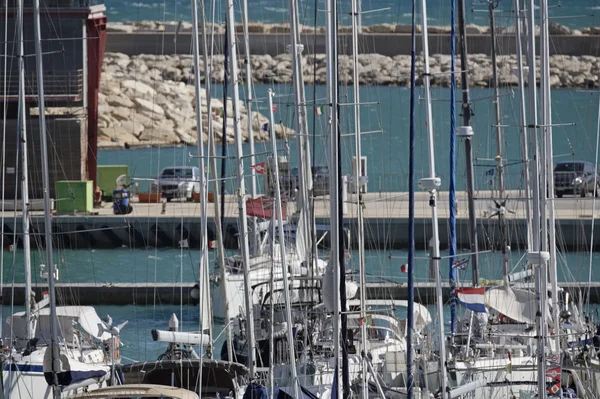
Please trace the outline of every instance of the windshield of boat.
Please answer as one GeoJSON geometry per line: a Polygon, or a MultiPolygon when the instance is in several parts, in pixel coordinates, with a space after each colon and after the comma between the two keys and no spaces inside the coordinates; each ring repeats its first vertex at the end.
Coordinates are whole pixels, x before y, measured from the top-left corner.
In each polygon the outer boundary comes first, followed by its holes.
{"type": "Polygon", "coordinates": [[[193,178],[193,169],[191,168],[170,168],[163,170],[160,177],[167,178],[171,178],[175,177],[182,178],[193,178]]]}
{"type": "Polygon", "coordinates": [[[582,172],[584,169],[584,163],[580,162],[564,162],[566,163],[561,163],[557,164],[554,171],[557,172],[582,172]]]}

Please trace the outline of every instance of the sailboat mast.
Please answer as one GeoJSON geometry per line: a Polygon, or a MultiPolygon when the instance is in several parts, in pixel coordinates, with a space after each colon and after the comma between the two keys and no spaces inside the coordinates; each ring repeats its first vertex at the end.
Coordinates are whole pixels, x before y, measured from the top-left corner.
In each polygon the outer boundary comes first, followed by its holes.
{"type": "MultiPolygon", "coordinates": [[[[472,147],[471,135],[465,137],[466,168],[467,172],[467,186],[469,221],[469,227],[471,248],[472,282],[473,286],[477,286],[479,282],[478,252],[477,231],[474,198],[474,185],[472,147]]],[[[462,106],[463,126],[470,126],[470,121],[472,112],[470,100],[469,87],[467,45],[467,39],[465,17],[465,0],[458,0],[458,20],[460,40],[461,61],[462,101],[462,106]]]]}
{"type": "MultiPolygon", "coordinates": [[[[501,114],[500,104],[497,59],[497,48],[495,26],[495,3],[497,7],[497,3],[492,0],[488,0],[489,15],[492,44],[492,82],[494,93],[494,110],[495,118],[496,146],[497,154],[495,158],[497,165],[497,173],[498,195],[501,204],[505,201],[504,194],[505,189],[504,182],[502,139],[501,114]]],[[[509,254],[507,233],[505,215],[500,211],[498,212],[499,220],[500,233],[502,248],[503,275],[506,280],[509,272],[508,267],[508,258],[509,254]]]]}
{"type": "Polygon", "coordinates": [[[28,340],[34,338],[33,325],[33,321],[31,317],[31,294],[32,287],[30,239],[29,222],[29,186],[28,177],[29,173],[28,166],[28,146],[26,120],[27,113],[25,101],[25,61],[23,23],[23,0],[18,0],[18,15],[17,22],[19,54],[18,64],[19,74],[18,113],[18,126],[20,134],[21,168],[22,223],[23,237],[24,261],[25,295],[26,335],[28,340]]]}
{"type": "MultiPolygon", "coordinates": [[[[554,339],[555,345],[554,350],[560,353],[560,342],[559,331],[560,327],[557,272],[556,234],[555,225],[553,162],[552,118],[551,111],[551,97],[550,76],[549,53],[549,32],[548,1],[544,0],[541,5],[540,10],[542,14],[542,28],[541,33],[544,37],[543,43],[544,61],[543,71],[544,71],[543,87],[544,99],[544,119],[541,124],[544,125],[546,146],[546,167],[545,169],[547,185],[547,203],[549,220],[548,225],[549,255],[550,253],[549,266],[549,275],[552,295],[551,300],[552,318],[554,333],[554,339]]],[[[597,189],[595,186],[592,195],[595,195],[597,189]]],[[[585,191],[589,188],[584,187],[585,191]]]]}
{"type": "Polygon", "coordinates": [[[514,0],[515,13],[516,17],[515,24],[516,30],[515,39],[516,37],[517,66],[517,70],[519,86],[520,104],[520,116],[521,126],[520,130],[523,164],[522,168],[523,172],[525,189],[525,194],[527,237],[528,248],[532,248],[531,202],[530,197],[531,188],[530,187],[530,176],[528,156],[529,156],[528,143],[528,131],[526,127],[526,111],[525,88],[523,71],[521,25],[522,27],[520,3],[520,0],[514,0]]]}
{"type": "Polygon", "coordinates": [[[309,213],[309,199],[312,195],[313,184],[312,183],[312,175],[310,165],[310,150],[307,125],[306,112],[306,105],[303,76],[302,61],[302,55],[303,47],[300,43],[299,36],[298,0],[290,0],[290,23],[291,43],[290,50],[292,58],[292,66],[294,89],[294,98],[296,110],[295,114],[296,118],[295,122],[298,157],[298,192],[300,203],[297,208],[301,211],[297,226],[298,232],[296,245],[299,250],[299,257],[307,262],[307,266],[311,267],[315,262],[309,262],[312,256],[310,240],[311,234],[312,217],[309,213]]]}
{"type": "Polygon", "coordinates": [[[59,399],[61,395],[60,389],[58,384],[59,358],[57,314],[56,307],[55,276],[55,270],[53,254],[50,190],[48,152],[45,113],[44,87],[43,70],[43,61],[41,43],[40,12],[39,0],[33,0],[34,32],[35,39],[36,69],[38,100],[40,137],[41,148],[43,192],[44,208],[44,229],[46,244],[46,259],[48,270],[49,298],[50,298],[50,330],[51,334],[49,351],[51,349],[53,391],[55,398],[59,399]]]}
{"type": "Polygon", "coordinates": [[[334,278],[333,291],[333,342],[335,365],[333,391],[331,397],[341,398],[340,385],[341,381],[339,377],[340,361],[340,321],[341,317],[340,304],[340,298],[341,294],[339,289],[341,282],[345,282],[344,275],[340,273],[340,258],[343,254],[339,252],[340,246],[339,221],[338,216],[339,212],[338,193],[338,187],[339,177],[337,173],[338,145],[338,110],[337,106],[338,98],[338,81],[336,61],[337,43],[336,24],[335,14],[337,9],[335,0],[326,1],[327,12],[326,37],[328,102],[329,106],[329,126],[330,174],[329,178],[330,196],[330,236],[331,252],[329,261],[333,271],[334,278]]]}
{"type": "Polygon", "coordinates": [[[414,354],[413,345],[414,321],[414,253],[415,249],[414,230],[415,197],[414,178],[415,117],[416,76],[416,4],[417,0],[412,0],[412,7],[411,57],[410,92],[410,128],[409,149],[409,210],[408,219],[409,227],[408,272],[408,300],[406,341],[407,347],[406,354],[407,376],[407,399],[413,399],[414,382],[413,363],[414,354]]]}
{"type": "MultiPolygon", "coordinates": [[[[246,86],[246,105],[248,129],[249,157],[250,165],[255,165],[255,149],[253,125],[253,114],[252,107],[253,103],[252,82],[252,65],[250,57],[250,45],[248,25],[248,0],[243,0],[242,3],[243,28],[244,38],[246,86]]],[[[253,215],[250,219],[251,227],[251,232],[250,247],[253,252],[259,250],[259,236],[257,218],[253,215]]],[[[251,192],[252,198],[256,198],[257,192],[256,180],[257,178],[255,168],[251,168],[251,192]]]]}
{"type": "MultiPolygon", "coordinates": [[[[422,188],[430,193],[429,204],[431,208],[432,224],[432,238],[430,244],[430,261],[435,273],[436,291],[437,299],[439,346],[440,371],[441,375],[441,391],[444,398],[448,384],[447,375],[445,371],[446,356],[445,349],[444,312],[440,268],[439,231],[437,209],[437,190],[441,185],[441,179],[436,176],[435,163],[434,135],[430,88],[430,74],[428,40],[427,15],[427,9],[426,0],[421,0],[422,44],[423,48],[424,66],[423,77],[425,96],[426,116],[428,139],[429,171],[429,178],[420,179],[419,184],[422,188]]],[[[411,152],[414,152],[414,122],[411,122],[412,126],[411,139],[413,142],[411,146],[411,152]]],[[[413,48],[413,57],[416,50],[413,48]]],[[[414,170],[414,164],[410,165],[414,170]]]]}
{"type": "MultiPolygon", "coordinates": [[[[196,104],[197,148],[199,155],[199,166],[201,218],[201,259],[199,265],[199,288],[200,332],[203,333],[205,329],[209,329],[210,343],[210,353],[213,354],[212,326],[210,325],[212,321],[212,313],[208,318],[205,312],[210,312],[210,296],[207,291],[208,286],[208,272],[209,268],[208,255],[207,224],[208,202],[203,138],[202,119],[202,105],[200,79],[199,35],[198,28],[197,0],[192,0],[192,22],[194,70],[196,104]],[[204,325],[204,320],[207,320],[209,325],[204,325]]],[[[200,372],[200,381],[201,379],[201,370],[200,372]]]]}
{"type": "MultiPolygon", "coordinates": [[[[276,214],[278,225],[278,237],[280,250],[285,306],[285,315],[287,323],[287,332],[288,350],[290,373],[292,379],[294,398],[300,398],[297,375],[294,345],[293,325],[293,321],[291,313],[288,268],[286,258],[286,254],[283,219],[281,197],[277,151],[273,111],[273,92],[270,88],[268,94],[269,103],[270,123],[269,123],[273,157],[275,188],[276,214]]],[[[272,301],[272,307],[276,305],[272,301]]]]}
{"type": "MultiPolygon", "coordinates": [[[[219,205],[219,186],[217,172],[217,164],[215,140],[213,127],[212,108],[211,104],[212,100],[211,86],[212,74],[212,61],[209,67],[206,28],[206,20],[204,2],[201,2],[200,7],[201,20],[200,21],[200,26],[202,34],[203,54],[203,62],[205,74],[205,84],[207,100],[208,124],[208,162],[209,168],[213,182],[214,203],[217,245],[218,266],[221,276],[221,281],[226,281],[225,264],[225,255],[223,237],[221,222],[221,211],[219,205]]],[[[233,359],[232,335],[229,320],[229,304],[226,296],[224,299],[224,307],[226,318],[226,340],[228,359],[233,359]]],[[[211,42],[211,56],[213,47],[211,42]]]]}
{"type": "Polygon", "coordinates": [[[234,7],[233,0],[227,0],[227,7],[228,35],[231,77],[232,83],[233,122],[235,135],[236,149],[237,174],[238,180],[237,189],[240,232],[239,237],[243,263],[246,319],[246,333],[248,353],[248,367],[250,371],[250,378],[254,378],[256,374],[254,327],[252,292],[251,283],[249,273],[250,263],[248,233],[246,202],[247,199],[246,194],[244,176],[244,163],[240,122],[239,97],[239,89],[237,59],[237,43],[235,38],[234,7]]]}
{"type": "Polygon", "coordinates": [[[354,183],[357,201],[356,205],[357,217],[357,235],[358,247],[360,295],[360,306],[362,361],[362,382],[363,386],[362,393],[364,399],[368,398],[368,391],[366,388],[368,380],[368,368],[366,355],[367,351],[367,341],[366,308],[365,304],[366,294],[366,281],[364,237],[363,201],[362,188],[360,184],[360,178],[362,175],[361,129],[360,114],[360,96],[358,50],[358,39],[359,21],[360,15],[358,7],[359,0],[352,0],[352,32],[353,80],[354,125],[355,133],[355,162],[354,183]]]}
{"type": "Polygon", "coordinates": [[[540,202],[540,188],[539,179],[540,175],[539,160],[539,147],[537,130],[538,126],[536,94],[536,84],[535,29],[534,0],[529,0],[528,28],[529,48],[528,56],[529,74],[529,111],[530,115],[528,124],[531,128],[531,133],[533,140],[533,151],[534,155],[532,164],[533,168],[532,174],[533,178],[532,194],[533,200],[533,251],[527,258],[536,272],[536,289],[538,298],[538,311],[536,315],[537,355],[537,371],[538,393],[539,398],[545,398],[546,394],[545,357],[545,330],[544,326],[546,309],[545,305],[547,292],[544,275],[546,270],[544,264],[549,256],[548,252],[542,252],[540,246],[541,239],[540,234],[540,213],[541,209],[540,202]]]}

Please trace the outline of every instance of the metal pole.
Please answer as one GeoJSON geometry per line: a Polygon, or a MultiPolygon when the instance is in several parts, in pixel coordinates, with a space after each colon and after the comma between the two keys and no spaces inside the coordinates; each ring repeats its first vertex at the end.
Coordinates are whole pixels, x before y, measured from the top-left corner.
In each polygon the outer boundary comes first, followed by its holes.
{"type": "Polygon", "coordinates": [[[287,329],[288,351],[290,366],[290,370],[293,386],[294,397],[299,399],[300,395],[297,377],[295,351],[294,348],[293,322],[291,310],[288,269],[286,259],[286,254],[282,208],[279,176],[277,152],[277,145],[275,131],[273,109],[272,110],[274,92],[269,88],[268,96],[269,100],[270,120],[270,137],[272,145],[275,184],[276,215],[278,223],[278,236],[280,249],[283,283],[287,329]]]}
{"type": "Polygon", "coordinates": [[[18,5],[18,13],[17,22],[19,54],[18,62],[19,74],[18,113],[18,128],[20,133],[21,159],[22,166],[21,171],[22,222],[23,236],[24,263],[25,295],[26,336],[28,340],[34,338],[33,323],[31,316],[31,296],[32,288],[30,239],[29,220],[29,188],[28,177],[29,173],[28,166],[28,145],[26,121],[27,111],[25,101],[25,61],[23,23],[23,0],[19,0],[18,5]]]}
{"type": "MultiPolygon", "coordinates": [[[[435,163],[434,135],[430,89],[430,76],[427,21],[427,6],[425,0],[421,0],[421,10],[422,38],[424,61],[424,84],[425,94],[426,116],[428,137],[429,173],[429,179],[421,179],[422,187],[427,189],[430,193],[430,198],[429,203],[431,208],[432,224],[431,262],[434,267],[437,299],[439,348],[441,383],[440,387],[442,398],[446,398],[446,388],[448,384],[447,376],[445,368],[446,358],[445,349],[444,314],[440,267],[439,231],[436,199],[437,189],[441,184],[440,178],[436,178],[435,163]]],[[[411,149],[412,154],[414,151],[414,121],[411,121],[411,138],[412,142],[411,149]]],[[[411,106],[414,107],[414,93],[411,96],[411,106]]],[[[416,44],[413,44],[413,50],[412,54],[415,58],[416,44]]],[[[411,188],[414,197],[414,190],[413,183],[411,180],[411,188]]],[[[413,169],[413,179],[414,177],[414,164],[410,164],[413,169]]],[[[414,155],[411,155],[411,160],[413,160],[414,155]]],[[[415,244],[412,241],[411,247],[415,244]]],[[[414,37],[412,41],[417,41],[414,37]]],[[[414,118],[414,108],[412,117],[414,118]]]]}
{"type": "Polygon", "coordinates": [[[529,199],[531,190],[530,181],[528,139],[528,132],[526,126],[526,113],[525,90],[523,70],[522,51],[521,25],[522,23],[521,19],[520,0],[514,0],[516,16],[516,34],[517,64],[520,100],[521,132],[520,131],[523,160],[523,172],[526,197],[526,219],[528,248],[532,248],[532,239],[531,210],[531,200],[529,199]]]}
{"type": "MultiPolygon", "coordinates": [[[[225,254],[221,221],[221,211],[219,205],[219,186],[217,172],[217,165],[216,150],[213,126],[211,101],[212,101],[211,85],[212,75],[212,61],[209,68],[206,29],[206,23],[204,2],[202,2],[200,8],[201,18],[200,22],[201,26],[203,49],[203,60],[205,75],[205,84],[207,96],[208,128],[208,137],[209,167],[211,176],[213,180],[214,205],[216,230],[218,266],[220,272],[221,284],[225,287],[226,276],[225,267],[225,254]]],[[[229,315],[229,305],[226,296],[224,296],[224,302],[226,333],[226,340],[228,359],[233,361],[233,351],[232,336],[229,315]]],[[[213,48],[211,43],[211,57],[213,48]]]]}
{"type": "MultiPolygon", "coordinates": [[[[544,37],[544,82],[545,102],[544,106],[545,110],[545,124],[546,156],[547,165],[545,170],[547,178],[548,215],[549,219],[548,228],[549,238],[549,275],[552,295],[551,300],[552,318],[554,333],[555,352],[560,354],[560,338],[559,333],[560,327],[557,272],[556,238],[555,223],[554,192],[553,165],[553,144],[552,125],[551,102],[550,72],[549,57],[549,44],[548,1],[544,0],[541,6],[542,17],[543,19],[542,30],[544,37]]],[[[594,185],[593,197],[597,189],[594,185]]],[[[587,191],[587,187],[583,188],[587,191]]]]}
{"type": "Polygon", "coordinates": [[[312,217],[309,213],[309,199],[312,195],[312,175],[310,165],[310,150],[306,117],[306,104],[304,92],[304,88],[302,68],[302,46],[299,39],[298,5],[296,0],[290,0],[290,21],[291,45],[290,49],[292,56],[294,91],[294,98],[296,109],[296,116],[295,120],[298,158],[298,178],[299,182],[298,193],[300,201],[299,209],[301,209],[297,230],[300,235],[297,244],[300,258],[307,261],[307,266],[312,266],[312,262],[308,263],[311,257],[310,232],[309,227],[312,222],[312,217]]]}
{"type": "MultiPolygon", "coordinates": [[[[473,167],[472,146],[471,137],[465,137],[466,164],[467,174],[467,186],[469,219],[469,228],[471,248],[472,280],[474,286],[479,286],[478,248],[477,235],[477,225],[475,212],[474,195],[474,184],[473,167]]],[[[465,0],[458,0],[458,19],[460,40],[461,58],[462,102],[463,126],[470,126],[471,115],[472,111],[470,101],[468,71],[467,44],[467,38],[465,18],[465,0]]]]}
{"type": "MultiPolygon", "coordinates": [[[[202,103],[201,98],[200,75],[199,36],[198,29],[197,0],[192,0],[192,22],[194,70],[196,104],[197,144],[197,149],[200,156],[199,160],[200,178],[201,231],[201,259],[199,265],[199,301],[200,332],[203,333],[204,329],[208,328],[210,339],[209,348],[211,355],[214,351],[212,337],[212,317],[208,317],[204,312],[211,310],[210,297],[205,290],[208,286],[206,279],[209,266],[208,256],[207,223],[208,204],[207,185],[202,128],[202,103]],[[204,318],[207,318],[209,325],[203,325],[204,318]],[[204,301],[210,302],[205,304],[204,301]]],[[[200,367],[199,376],[200,382],[202,379],[202,367],[200,367]]],[[[209,119],[212,117],[209,112],[209,119]]]]}
{"type": "MultiPolygon", "coordinates": [[[[248,26],[248,0],[243,0],[242,3],[243,13],[242,11],[243,21],[245,55],[246,89],[246,101],[248,132],[248,139],[250,155],[250,165],[255,165],[255,149],[252,112],[253,101],[252,84],[252,65],[250,57],[250,44],[248,26]]],[[[250,219],[252,235],[250,241],[250,248],[252,253],[256,253],[257,250],[260,251],[260,247],[257,219],[254,215],[250,219]]],[[[251,168],[251,192],[252,198],[256,198],[257,192],[256,180],[257,178],[255,169],[251,168]]]]}
{"type": "Polygon", "coordinates": [[[327,80],[329,111],[329,125],[330,175],[329,179],[330,195],[330,233],[331,253],[329,262],[333,270],[334,279],[333,302],[334,309],[333,314],[333,343],[335,363],[335,371],[332,397],[340,398],[340,387],[341,381],[339,377],[340,355],[340,293],[339,289],[340,283],[344,276],[340,276],[339,265],[340,261],[339,244],[340,239],[338,222],[339,204],[337,199],[338,193],[337,189],[339,178],[338,174],[333,171],[337,169],[338,146],[337,99],[338,94],[336,61],[337,43],[334,31],[336,29],[335,20],[336,5],[334,0],[328,0],[326,4],[327,10],[326,39],[327,53],[327,80]]]}
{"type": "Polygon", "coordinates": [[[244,278],[245,301],[248,357],[248,365],[251,379],[256,376],[256,371],[253,310],[252,291],[251,283],[249,274],[250,264],[246,203],[247,197],[245,190],[244,173],[245,170],[244,163],[242,143],[242,136],[240,128],[239,89],[237,63],[237,43],[235,37],[235,31],[234,8],[233,0],[227,0],[228,16],[228,33],[230,64],[233,93],[232,99],[233,107],[233,120],[235,135],[238,184],[237,192],[240,230],[239,236],[243,262],[244,278]]]}
{"type": "Polygon", "coordinates": [[[49,298],[50,298],[50,327],[51,333],[50,346],[49,350],[52,350],[52,368],[53,392],[56,399],[61,398],[61,392],[58,382],[57,373],[60,369],[57,316],[56,307],[55,276],[54,277],[55,268],[53,258],[53,253],[51,211],[48,151],[45,117],[45,104],[43,70],[43,60],[41,44],[40,11],[39,0],[33,0],[34,29],[35,41],[37,87],[38,95],[39,122],[41,150],[44,209],[44,220],[46,247],[46,259],[48,270],[49,298]]]}
{"type": "MultiPolygon", "coordinates": [[[[505,200],[504,195],[505,190],[504,181],[502,138],[502,127],[499,90],[499,86],[497,66],[497,48],[495,28],[495,8],[493,0],[488,0],[489,13],[492,44],[492,68],[493,74],[492,81],[494,93],[494,105],[497,154],[495,158],[497,165],[497,172],[498,196],[501,202],[505,200]]],[[[508,266],[508,260],[509,253],[505,214],[498,212],[499,220],[500,236],[502,247],[503,275],[506,280],[509,273],[508,266]]]]}
{"type": "Polygon", "coordinates": [[[353,92],[355,136],[355,161],[356,169],[354,175],[354,184],[356,192],[357,202],[357,235],[358,247],[360,295],[360,325],[361,331],[362,385],[363,385],[362,394],[364,399],[368,399],[368,389],[366,389],[368,381],[367,366],[367,341],[366,308],[365,304],[366,294],[366,282],[364,238],[363,200],[362,191],[360,184],[362,173],[362,164],[361,137],[360,132],[361,128],[360,115],[360,96],[358,50],[358,38],[360,14],[358,4],[361,0],[352,0],[352,41],[353,61],[354,65],[353,72],[353,92]]]}

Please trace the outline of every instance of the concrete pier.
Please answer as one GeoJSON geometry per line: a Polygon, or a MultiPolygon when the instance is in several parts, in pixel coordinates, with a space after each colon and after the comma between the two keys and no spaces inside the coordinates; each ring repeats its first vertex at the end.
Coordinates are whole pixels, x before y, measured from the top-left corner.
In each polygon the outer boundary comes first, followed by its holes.
{"type": "MultiPolygon", "coordinates": [[[[128,55],[145,54],[189,54],[192,40],[190,32],[157,32],[142,31],[134,33],[108,32],[107,37],[106,51],[123,53],[128,55]]],[[[411,36],[407,33],[396,33],[382,34],[372,33],[360,35],[361,53],[374,53],[389,56],[411,53],[411,36]]],[[[572,55],[576,56],[585,55],[597,56],[600,52],[600,39],[594,35],[573,35],[551,35],[552,44],[550,54],[572,55]]],[[[290,40],[290,33],[250,33],[250,54],[268,54],[273,56],[285,53],[290,40]]],[[[325,34],[309,35],[300,35],[305,54],[325,54],[325,34]]],[[[491,38],[489,34],[469,34],[468,38],[470,54],[489,54],[491,46],[491,38]]],[[[450,46],[449,33],[429,33],[430,54],[450,54],[450,46]]],[[[515,54],[515,40],[513,35],[497,34],[498,47],[506,54],[515,54]]],[[[343,54],[351,54],[351,34],[341,33],[339,37],[339,51],[343,54]]],[[[224,34],[215,34],[215,52],[223,48],[224,34]]],[[[417,52],[421,52],[421,41],[417,40],[417,52]]],[[[244,51],[244,41],[239,41],[240,51],[244,51]]],[[[537,44],[536,51],[541,47],[537,44]]]]}
{"type": "MultiPolygon", "coordinates": [[[[63,248],[75,249],[128,247],[135,248],[162,247],[178,248],[183,240],[191,248],[200,248],[200,204],[189,202],[169,202],[163,215],[161,204],[141,204],[134,201],[131,215],[113,215],[112,204],[107,204],[90,214],[54,214],[52,220],[55,241],[63,248]]],[[[408,247],[408,193],[369,193],[365,195],[365,236],[368,249],[402,249],[408,247]]],[[[600,217],[600,203],[596,207],[596,215],[592,215],[594,198],[565,198],[555,200],[560,248],[571,250],[588,250],[592,244],[597,248],[600,243],[600,223],[593,223],[593,216],[600,217]],[[594,226],[594,242],[590,243],[592,226],[594,226]]],[[[499,243],[498,217],[494,215],[493,192],[480,191],[476,203],[479,249],[491,248],[499,243]]],[[[513,250],[524,250],[526,245],[525,203],[519,191],[509,191],[506,208],[514,213],[506,212],[509,236],[508,240],[513,250]]],[[[418,192],[416,196],[415,244],[418,249],[425,249],[431,234],[431,212],[428,193],[418,192]]],[[[226,196],[224,244],[229,248],[237,248],[237,204],[233,196],[226,196]]],[[[457,197],[457,245],[461,248],[469,248],[467,201],[465,192],[458,192],[457,197]]],[[[447,192],[441,192],[437,201],[441,247],[445,248],[448,241],[448,221],[449,213],[447,192]]],[[[5,212],[4,232],[6,245],[20,243],[21,225],[20,221],[16,224],[17,230],[13,232],[15,212],[5,212]]],[[[318,197],[315,203],[315,216],[317,225],[329,225],[329,197],[318,197]]],[[[349,195],[344,223],[351,233],[352,244],[355,244],[356,212],[354,197],[349,195]]],[[[31,234],[41,236],[44,230],[42,213],[34,210],[31,217],[31,234]]],[[[210,204],[208,208],[209,227],[208,240],[215,240],[214,206],[210,204]]],[[[295,204],[289,202],[287,215],[293,215],[295,204]]]]}
{"type": "MultiPolygon", "coordinates": [[[[121,306],[134,304],[143,306],[157,304],[192,305],[196,302],[189,295],[194,284],[188,283],[181,284],[163,283],[119,283],[105,284],[83,283],[70,283],[68,284],[57,284],[57,291],[60,303],[76,303],[82,305],[117,305],[121,306]]],[[[367,297],[371,299],[385,299],[408,300],[406,283],[386,282],[368,282],[367,287],[367,297]]],[[[588,287],[591,289],[590,298],[591,303],[600,303],[600,283],[596,282],[591,284],[579,282],[559,283],[559,287],[577,296],[581,292],[586,296],[588,287]]],[[[417,302],[424,304],[436,304],[435,283],[415,283],[415,297],[417,302]]],[[[14,286],[5,288],[2,304],[9,305],[14,294],[14,304],[21,307],[24,302],[24,284],[15,284],[14,286]]],[[[47,290],[47,286],[35,284],[33,288],[39,300],[43,291],[47,290]]],[[[449,300],[449,284],[443,283],[443,290],[444,302],[449,300]]],[[[488,282],[490,286],[501,284],[501,282],[488,282]]],[[[470,284],[462,285],[468,288],[470,284]]]]}

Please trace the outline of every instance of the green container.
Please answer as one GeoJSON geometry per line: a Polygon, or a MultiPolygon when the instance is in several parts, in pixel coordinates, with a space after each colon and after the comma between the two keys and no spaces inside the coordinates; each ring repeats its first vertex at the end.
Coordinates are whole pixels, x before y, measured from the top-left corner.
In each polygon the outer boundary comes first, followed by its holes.
{"type": "Polygon", "coordinates": [[[112,201],[112,194],[116,187],[116,180],[119,176],[124,175],[128,176],[128,165],[97,165],[97,184],[99,188],[103,191],[103,200],[108,202],[112,201]]]}
{"type": "Polygon", "coordinates": [[[88,213],[93,211],[93,181],[56,181],[56,198],[55,207],[57,212],[64,213],[72,213],[76,211],[79,213],[88,213]]]}

